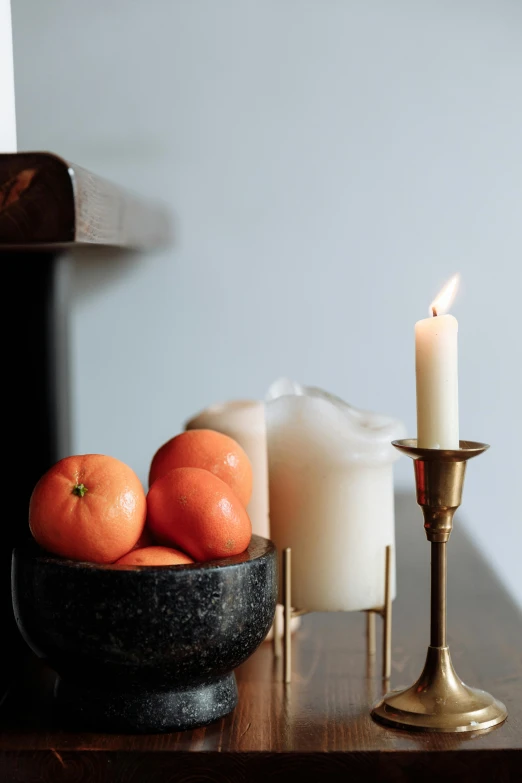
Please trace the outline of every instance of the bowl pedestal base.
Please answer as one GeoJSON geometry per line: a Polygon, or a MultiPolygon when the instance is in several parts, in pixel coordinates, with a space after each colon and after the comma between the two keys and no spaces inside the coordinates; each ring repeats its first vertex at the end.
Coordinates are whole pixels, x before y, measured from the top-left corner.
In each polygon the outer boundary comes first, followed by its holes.
{"type": "Polygon", "coordinates": [[[124,733],[146,733],[165,732],[189,729],[208,724],[230,713],[237,706],[238,694],[235,674],[232,672],[224,676],[196,686],[174,688],[166,691],[142,690],[131,692],[110,691],[105,688],[97,690],[91,687],[57,677],[54,705],[58,722],[67,725],[75,724],[97,731],[124,733]]]}

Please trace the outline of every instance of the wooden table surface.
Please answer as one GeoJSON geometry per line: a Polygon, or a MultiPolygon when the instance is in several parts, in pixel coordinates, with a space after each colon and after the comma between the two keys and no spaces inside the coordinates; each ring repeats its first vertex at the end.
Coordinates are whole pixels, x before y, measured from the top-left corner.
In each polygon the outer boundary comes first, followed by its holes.
{"type": "MultiPolygon", "coordinates": [[[[271,644],[265,642],[251,658],[237,670],[240,704],[230,716],[208,727],[182,733],[130,736],[83,733],[51,725],[50,711],[53,673],[32,661],[23,682],[13,688],[0,710],[0,778],[1,782],[63,781],[146,781],[230,781],[234,783],[290,780],[313,781],[361,780],[420,781],[522,781],[522,616],[460,527],[458,517],[448,552],[449,587],[448,600],[449,641],[456,670],[465,683],[488,690],[505,703],[510,714],[506,723],[488,732],[462,735],[417,734],[382,728],[371,720],[368,709],[381,692],[379,653],[374,661],[367,659],[365,643],[365,618],[363,614],[314,614],[303,617],[301,627],[294,637],[293,682],[285,687],[281,680],[281,662],[273,659],[271,644]]],[[[392,688],[410,685],[421,671],[428,641],[429,623],[429,547],[424,534],[419,510],[410,496],[397,496],[397,524],[398,596],[394,603],[392,688]]]]}

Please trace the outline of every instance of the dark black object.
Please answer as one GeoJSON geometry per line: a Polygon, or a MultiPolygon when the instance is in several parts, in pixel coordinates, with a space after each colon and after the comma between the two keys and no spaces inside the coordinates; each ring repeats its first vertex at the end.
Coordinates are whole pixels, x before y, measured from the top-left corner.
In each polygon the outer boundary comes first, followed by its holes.
{"type": "Polygon", "coordinates": [[[9,333],[7,366],[13,369],[4,388],[4,406],[18,426],[6,429],[4,449],[12,460],[23,454],[24,470],[13,471],[10,496],[4,503],[4,511],[12,521],[5,527],[0,545],[0,626],[2,630],[2,659],[5,665],[0,668],[0,704],[9,686],[14,685],[25,658],[31,657],[20,640],[13,617],[10,593],[10,565],[12,548],[21,542],[27,533],[27,511],[30,494],[37,480],[58,459],[71,453],[69,401],[70,380],[68,366],[69,305],[75,280],[71,278],[80,252],[101,270],[110,268],[115,275],[131,251],[150,252],[170,245],[172,238],[172,218],[163,205],[138,196],[56,155],[45,152],[0,153],[0,251],[4,287],[16,301],[16,312],[4,307],[4,333],[9,333]]]}
{"type": "Polygon", "coordinates": [[[34,652],[49,663],[59,674],[54,698],[59,721],[69,726],[71,722],[97,731],[138,732],[159,732],[205,725],[229,713],[237,705],[237,687],[233,670],[253,653],[266,636],[274,619],[277,591],[277,562],[275,546],[268,540],[254,535],[245,554],[223,560],[189,566],[129,567],[118,569],[65,560],[47,555],[30,543],[13,550],[12,588],[15,617],[21,633],[34,652]]]}

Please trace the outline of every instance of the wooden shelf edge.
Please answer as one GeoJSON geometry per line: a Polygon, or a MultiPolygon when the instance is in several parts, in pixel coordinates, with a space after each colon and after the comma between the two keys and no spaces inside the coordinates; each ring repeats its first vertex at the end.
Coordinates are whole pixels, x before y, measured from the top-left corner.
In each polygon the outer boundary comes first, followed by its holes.
{"type": "Polygon", "coordinates": [[[145,250],[161,248],[170,244],[172,228],[170,213],[164,205],[144,198],[50,152],[21,152],[10,154],[0,154],[0,250],[46,250],[51,251],[79,246],[100,246],[145,250]]]}

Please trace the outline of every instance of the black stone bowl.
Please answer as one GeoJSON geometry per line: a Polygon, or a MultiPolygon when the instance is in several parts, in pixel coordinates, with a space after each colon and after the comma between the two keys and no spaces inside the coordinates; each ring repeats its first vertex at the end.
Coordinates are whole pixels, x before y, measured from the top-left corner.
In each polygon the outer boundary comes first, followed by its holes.
{"type": "Polygon", "coordinates": [[[14,549],[12,571],[13,606],[18,627],[28,645],[58,673],[55,690],[55,708],[60,721],[89,727],[96,731],[153,732],[187,729],[207,724],[233,711],[238,698],[234,669],[252,654],[267,635],[274,617],[277,593],[277,568],[276,551],[273,542],[255,535],[244,554],[213,562],[183,566],[128,566],[118,569],[52,557],[30,544],[14,549]]]}

